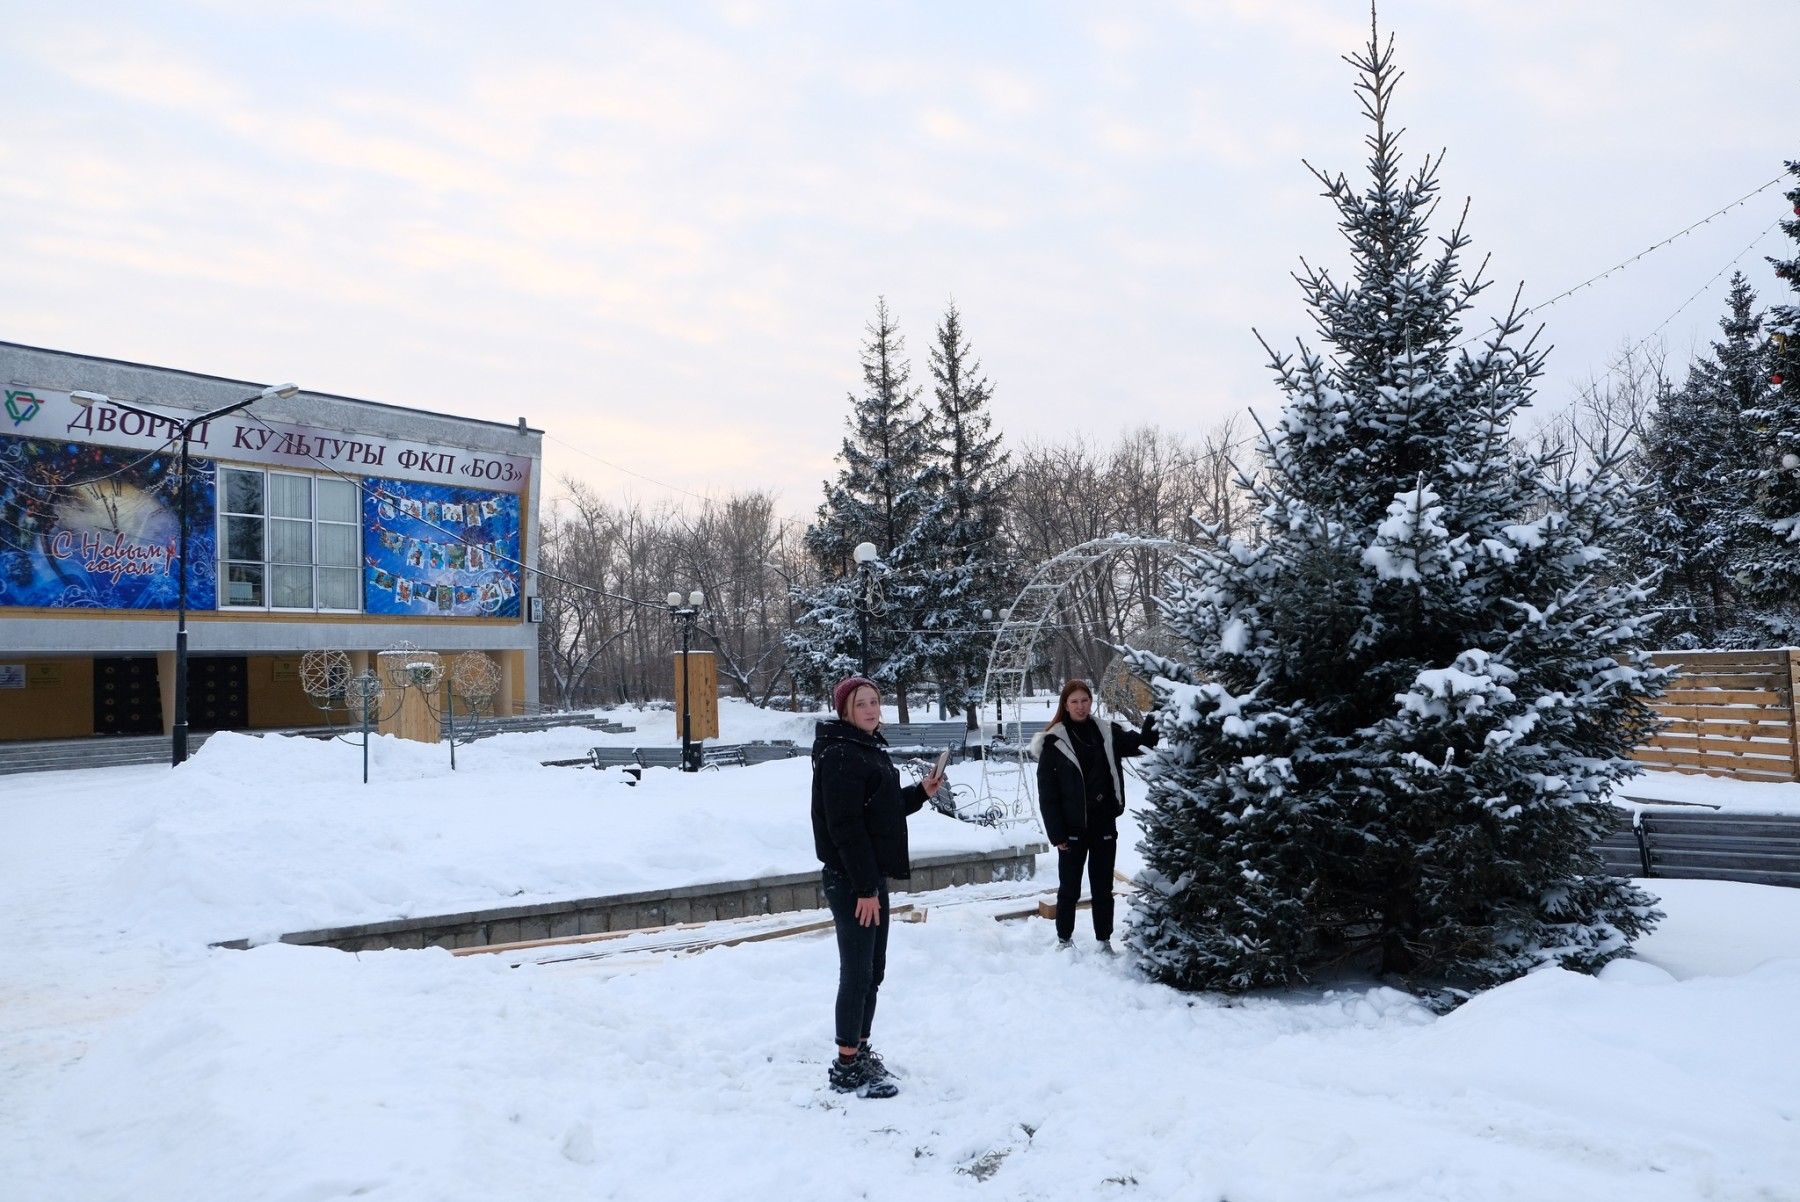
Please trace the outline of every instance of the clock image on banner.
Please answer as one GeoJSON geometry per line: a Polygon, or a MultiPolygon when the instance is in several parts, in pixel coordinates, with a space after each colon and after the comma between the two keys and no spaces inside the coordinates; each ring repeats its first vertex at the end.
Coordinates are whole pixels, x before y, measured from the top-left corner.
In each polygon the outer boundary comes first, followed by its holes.
{"type": "Polygon", "coordinates": [[[508,617],[519,616],[519,501],[515,495],[459,487],[388,479],[367,479],[364,494],[365,611],[372,614],[508,617]]]}

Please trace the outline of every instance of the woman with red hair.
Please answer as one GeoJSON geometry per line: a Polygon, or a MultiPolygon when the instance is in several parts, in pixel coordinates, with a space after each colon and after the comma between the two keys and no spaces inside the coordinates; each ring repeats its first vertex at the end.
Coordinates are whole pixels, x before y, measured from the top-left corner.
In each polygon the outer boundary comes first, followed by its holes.
{"type": "Polygon", "coordinates": [[[869,1041],[879,988],[884,978],[890,913],[889,879],[907,880],[910,872],[906,819],[939,790],[941,778],[932,774],[917,784],[903,786],[879,730],[882,703],[877,685],[863,676],[841,680],[832,691],[837,718],[818,723],[812,753],[813,775],[811,811],[816,853],[821,863],[821,887],[832,912],[839,953],[839,977],[834,1016],[837,1056],[828,1068],[828,1083],[833,1090],[875,1099],[895,1096],[899,1088],[869,1041]]]}
{"type": "Polygon", "coordinates": [[[1031,742],[1037,758],[1037,786],[1046,835],[1059,852],[1059,883],[1055,919],[1059,950],[1071,947],[1084,867],[1089,878],[1094,932],[1102,950],[1110,954],[1114,915],[1112,887],[1118,835],[1117,818],[1125,812],[1122,759],[1136,756],[1160,742],[1152,717],[1146,717],[1141,734],[1111,721],[1092,717],[1093,694],[1087,683],[1076,678],[1064,684],[1053,720],[1031,742]]]}

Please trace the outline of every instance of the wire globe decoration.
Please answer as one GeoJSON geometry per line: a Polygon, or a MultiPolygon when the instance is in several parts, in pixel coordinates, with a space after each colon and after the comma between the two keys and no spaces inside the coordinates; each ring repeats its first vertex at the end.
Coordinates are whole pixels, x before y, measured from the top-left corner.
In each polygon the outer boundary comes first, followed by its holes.
{"type": "Polygon", "coordinates": [[[428,693],[436,691],[444,676],[443,659],[438,653],[419,649],[415,644],[403,641],[380,653],[378,657],[387,684],[396,689],[416,688],[428,693]]]}
{"type": "Polygon", "coordinates": [[[374,671],[367,670],[350,678],[344,684],[343,694],[346,705],[353,710],[377,710],[386,690],[381,679],[374,671]]]}
{"type": "Polygon", "coordinates": [[[500,668],[491,657],[482,652],[470,651],[456,657],[450,672],[450,682],[453,693],[479,705],[485,705],[499,690],[502,678],[500,668]]]}
{"type": "Polygon", "coordinates": [[[303,691],[314,700],[336,699],[344,695],[352,674],[350,661],[344,652],[333,650],[315,650],[306,653],[300,661],[299,678],[303,691]]]}

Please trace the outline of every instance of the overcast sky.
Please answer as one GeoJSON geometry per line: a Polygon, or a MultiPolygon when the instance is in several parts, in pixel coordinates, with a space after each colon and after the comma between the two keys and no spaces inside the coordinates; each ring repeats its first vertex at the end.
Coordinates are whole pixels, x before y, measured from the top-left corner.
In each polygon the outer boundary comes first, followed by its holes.
{"type": "MultiPolygon", "coordinates": [[[[1290,274],[1300,260],[1343,261],[1332,213],[1300,161],[1355,174],[1365,158],[1347,54],[1367,39],[1367,8],[1356,0],[1207,0],[1143,4],[909,3],[35,3],[1,0],[0,339],[508,421],[522,415],[547,431],[546,471],[651,502],[681,498],[608,462],[693,493],[773,487],[790,513],[810,512],[840,441],[864,325],[884,294],[906,334],[921,383],[932,328],[953,296],[996,390],[996,418],[1011,438],[1056,438],[1146,421],[1193,432],[1278,400],[1251,328],[1285,342],[1309,328],[1290,274]]],[[[1473,199],[1469,227],[1500,291],[1543,301],[1777,177],[1794,143],[1793,0],[1385,0],[1380,16],[1407,73],[1395,103],[1410,161],[1443,147],[1446,210],[1473,199]]],[[[1557,407],[1621,347],[1656,330],[1681,360],[1715,334],[1725,280],[1667,319],[1787,210],[1780,186],[1542,315],[1553,352],[1539,406],[1557,407]]],[[[1777,229],[1740,260],[1761,293],[1775,290],[1763,253],[1793,253],[1777,229]]]]}

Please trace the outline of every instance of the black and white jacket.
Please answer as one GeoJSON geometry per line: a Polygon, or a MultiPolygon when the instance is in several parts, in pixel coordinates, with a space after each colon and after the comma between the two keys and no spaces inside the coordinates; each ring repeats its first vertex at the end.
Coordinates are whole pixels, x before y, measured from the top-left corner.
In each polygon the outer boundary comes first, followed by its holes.
{"type": "Polygon", "coordinates": [[[1110,813],[1089,815],[1089,789],[1075,748],[1061,723],[1035,735],[1030,746],[1037,759],[1038,798],[1047,837],[1054,846],[1086,835],[1091,826],[1112,829],[1112,820],[1124,812],[1123,759],[1137,756],[1160,742],[1152,721],[1147,720],[1142,734],[1108,720],[1095,718],[1112,778],[1110,813]]]}

